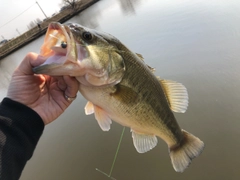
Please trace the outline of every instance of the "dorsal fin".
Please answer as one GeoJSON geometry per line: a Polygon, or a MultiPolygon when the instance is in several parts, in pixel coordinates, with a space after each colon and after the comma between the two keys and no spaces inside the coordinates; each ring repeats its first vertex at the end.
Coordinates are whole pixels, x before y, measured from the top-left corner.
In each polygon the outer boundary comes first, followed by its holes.
{"type": "Polygon", "coordinates": [[[187,90],[183,84],[173,81],[169,80],[165,80],[161,79],[158,77],[160,83],[164,91],[165,95],[166,96],[170,107],[172,111],[180,113],[184,113],[187,109],[188,105],[188,95],[187,90]]]}
{"type": "Polygon", "coordinates": [[[144,60],[144,59],[142,55],[138,53],[135,54],[138,56],[143,62],[144,60]]]}
{"type": "MultiPolygon", "coordinates": [[[[153,74],[155,71],[155,69],[150,66],[146,64],[147,66],[151,71],[153,74]]],[[[138,53],[135,54],[138,56],[143,62],[144,60],[144,59],[142,55],[138,53]]]]}
{"type": "Polygon", "coordinates": [[[153,68],[150,66],[146,64],[147,66],[151,71],[153,74],[155,72],[155,68],[153,68]]]}

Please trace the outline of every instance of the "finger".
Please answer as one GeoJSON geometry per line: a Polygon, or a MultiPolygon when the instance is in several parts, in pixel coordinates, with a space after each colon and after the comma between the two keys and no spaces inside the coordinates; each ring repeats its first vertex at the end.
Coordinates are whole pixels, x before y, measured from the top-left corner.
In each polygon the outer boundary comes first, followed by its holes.
{"type": "Polygon", "coordinates": [[[33,52],[29,53],[28,53],[20,64],[17,69],[17,71],[25,75],[30,75],[34,74],[32,70],[32,68],[41,64],[45,61],[45,58],[35,53],[31,53],[33,52]]]}
{"type": "Polygon", "coordinates": [[[75,77],[65,76],[63,76],[63,79],[67,86],[66,90],[65,91],[65,95],[69,97],[76,97],[77,91],[78,93],[79,85],[79,84],[75,77]]]}
{"type": "Polygon", "coordinates": [[[67,85],[64,80],[62,76],[57,76],[59,77],[53,77],[57,79],[58,88],[63,91],[65,91],[67,87],[67,85]]]}

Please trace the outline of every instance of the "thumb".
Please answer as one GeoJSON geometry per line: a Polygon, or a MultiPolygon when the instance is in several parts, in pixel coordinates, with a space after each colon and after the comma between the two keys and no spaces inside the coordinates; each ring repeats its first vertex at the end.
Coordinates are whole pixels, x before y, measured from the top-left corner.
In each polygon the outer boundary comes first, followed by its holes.
{"type": "Polygon", "coordinates": [[[31,52],[29,53],[28,53],[18,67],[17,70],[19,72],[22,74],[26,75],[30,75],[34,74],[34,71],[33,73],[32,68],[41,64],[45,61],[45,58],[44,57],[32,52],[31,52]]]}

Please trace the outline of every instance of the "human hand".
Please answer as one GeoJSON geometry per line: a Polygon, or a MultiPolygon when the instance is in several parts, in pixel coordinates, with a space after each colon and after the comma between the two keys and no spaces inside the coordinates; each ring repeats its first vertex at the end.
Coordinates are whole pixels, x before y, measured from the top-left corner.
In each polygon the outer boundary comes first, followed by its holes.
{"type": "Polygon", "coordinates": [[[79,85],[76,79],[70,76],[52,77],[47,75],[37,74],[39,75],[33,73],[32,68],[38,66],[44,62],[43,58],[37,54],[33,53],[28,53],[24,59],[18,67],[14,72],[11,79],[7,94],[7,97],[13,100],[21,103],[31,108],[40,115],[45,125],[51,122],[61,115],[64,111],[72,102],[65,98],[65,94],[68,97],[75,97],[78,91],[79,85]]]}

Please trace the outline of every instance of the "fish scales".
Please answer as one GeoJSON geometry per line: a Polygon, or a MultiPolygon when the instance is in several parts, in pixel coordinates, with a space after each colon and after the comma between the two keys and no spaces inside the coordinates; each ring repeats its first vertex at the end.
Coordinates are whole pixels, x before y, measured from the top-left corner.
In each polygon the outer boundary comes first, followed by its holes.
{"type": "Polygon", "coordinates": [[[142,56],[131,51],[116,38],[106,33],[90,29],[74,23],[64,25],[57,23],[51,23],[46,34],[41,50],[41,55],[45,57],[46,61],[41,65],[33,69],[34,72],[44,74],[56,76],[68,75],[76,77],[79,82],[79,91],[88,101],[85,107],[85,113],[88,115],[93,113],[100,127],[104,132],[110,130],[112,120],[124,126],[131,128],[133,141],[134,146],[139,153],[144,153],[154,148],[157,144],[157,135],[167,143],[170,157],[174,170],[178,172],[183,172],[190,164],[192,159],[200,155],[204,147],[204,143],[197,137],[180,128],[174,116],[173,112],[183,113],[187,110],[188,102],[188,97],[186,88],[181,84],[174,81],[161,79],[153,74],[154,69],[145,64],[142,56]],[[63,42],[65,46],[62,46],[63,42]]]}
{"type": "MultiPolygon", "coordinates": [[[[169,130],[168,134],[171,135],[173,141],[175,141],[174,144],[179,143],[182,139],[182,135],[181,130],[177,123],[173,114],[169,107],[169,106],[163,91],[159,82],[155,76],[149,69],[144,62],[143,62],[133,53],[129,53],[129,50],[124,46],[122,45],[117,47],[122,53],[125,57],[122,59],[126,59],[124,62],[126,66],[126,71],[120,84],[124,86],[128,87],[134,90],[140,97],[141,104],[136,104],[139,111],[137,112],[133,112],[134,114],[138,114],[139,116],[136,121],[144,121],[148,119],[147,123],[155,128],[161,129],[165,129],[169,130]],[[162,126],[167,126],[167,128],[162,128],[162,126]],[[141,75],[138,73],[141,72],[141,75]]],[[[126,108],[131,108],[131,106],[126,106],[126,108]]]]}

